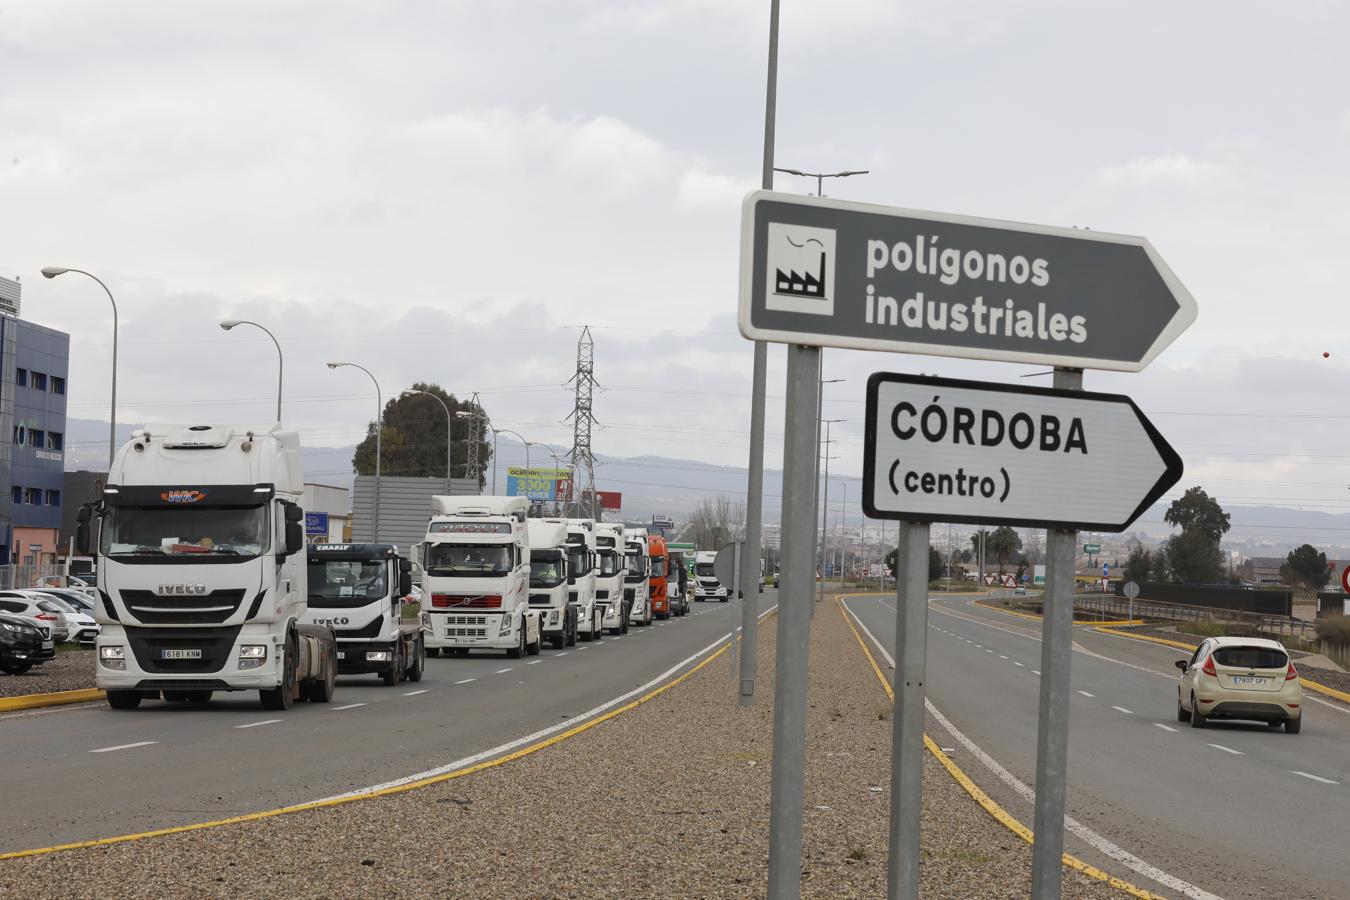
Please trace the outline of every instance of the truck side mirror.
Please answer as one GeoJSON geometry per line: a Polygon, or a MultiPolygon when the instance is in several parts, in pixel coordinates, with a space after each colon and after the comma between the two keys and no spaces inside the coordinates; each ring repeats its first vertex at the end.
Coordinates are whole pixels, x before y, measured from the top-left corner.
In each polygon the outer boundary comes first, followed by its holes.
{"type": "Polygon", "coordinates": [[[399,573],[410,573],[413,567],[410,559],[401,558],[399,561],[399,573]]]}
{"type": "MultiPolygon", "coordinates": [[[[412,577],[409,571],[403,569],[399,576],[398,590],[400,597],[406,597],[412,593],[412,577]]],[[[402,563],[409,563],[405,559],[402,563]]]]}
{"type": "Polygon", "coordinates": [[[89,548],[90,538],[90,522],[92,518],[94,503],[86,503],[81,506],[77,513],[77,525],[75,538],[76,548],[82,556],[88,556],[90,552],[89,548]]]}
{"type": "Polygon", "coordinates": [[[303,511],[298,505],[291,503],[285,503],[285,556],[292,555],[303,550],[305,542],[303,524],[304,516],[303,511]]]}

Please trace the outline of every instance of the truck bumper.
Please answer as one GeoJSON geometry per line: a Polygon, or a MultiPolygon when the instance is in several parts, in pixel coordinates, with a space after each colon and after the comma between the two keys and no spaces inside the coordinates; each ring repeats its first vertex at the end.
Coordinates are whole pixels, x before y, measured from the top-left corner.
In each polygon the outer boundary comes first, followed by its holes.
{"type": "Polygon", "coordinates": [[[505,633],[500,632],[503,616],[510,620],[511,614],[501,612],[465,614],[438,614],[433,611],[430,616],[430,629],[424,632],[424,642],[427,649],[444,648],[469,649],[473,648],[505,650],[515,648],[520,640],[513,624],[505,633]]]}
{"type": "Polygon", "coordinates": [[[337,645],[337,667],[339,674],[363,674],[389,671],[396,663],[398,650],[397,641],[382,641],[344,640],[339,638],[337,645]],[[383,659],[369,659],[368,654],[383,654],[383,659]]]}
{"type": "MultiPolygon", "coordinates": [[[[101,635],[95,641],[95,685],[101,690],[151,690],[174,689],[251,690],[273,689],[281,683],[281,659],[285,652],[279,635],[239,631],[232,641],[211,641],[211,633],[220,634],[219,629],[201,629],[203,662],[210,652],[216,659],[194,665],[194,661],[158,660],[159,646],[140,647],[140,658],[126,635],[119,630],[101,635]],[[241,660],[240,647],[244,645],[267,647],[266,657],[256,661],[260,665],[241,669],[241,660]],[[121,669],[113,668],[103,656],[104,647],[122,647],[121,669]]],[[[193,643],[193,638],[175,638],[174,643],[193,643]]],[[[176,635],[186,634],[186,629],[174,629],[176,635]]]]}
{"type": "Polygon", "coordinates": [[[542,633],[546,635],[564,633],[566,624],[566,612],[563,608],[549,607],[532,607],[533,611],[538,613],[540,620],[542,633]]]}
{"type": "Polygon", "coordinates": [[[623,601],[597,601],[597,604],[603,609],[602,627],[607,628],[617,628],[623,626],[623,601]]]}

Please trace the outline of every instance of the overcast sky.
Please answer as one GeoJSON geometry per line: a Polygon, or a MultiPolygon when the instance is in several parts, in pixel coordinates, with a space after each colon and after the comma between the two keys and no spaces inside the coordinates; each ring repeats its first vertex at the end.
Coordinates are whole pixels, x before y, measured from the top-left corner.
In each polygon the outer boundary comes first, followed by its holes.
{"type": "MultiPolygon", "coordinates": [[[[536,440],[570,445],[568,391],[580,324],[591,324],[596,341],[596,451],[618,455],[656,454],[744,465],[751,353],[735,328],[739,200],[759,182],[768,0],[366,2],[275,0],[188,3],[10,0],[0,5],[0,273],[24,279],[24,317],[72,333],[71,416],[105,418],[110,355],[108,303],[94,283],[75,275],[45,282],[42,265],[87,267],[114,289],[121,313],[120,417],[125,421],[271,420],[276,352],[260,332],[218,330],[220,317],[253,317],[275,330],[286,351],[286,418],[314,446],[356,441],[375,408],[370,382],[357,370],[328,371],[325,359],[351,359],[373,370],[388,394],[421,379],[481,397],[494,422],[536,440]]],[[[1084,387],[1133,395],[1187,460],[1186,484],[1202,483],[1228,506],[1270,502],[1332,510],[1350,509],[1350,327],[1350,93],[1343,48],[1350,12],[1345,2],[1253,3],[892,2],[880,0],[783,0],[777,163],[810,170],[871,169],[871,174],[827,185],[827,195],[906,207],[1146,235],[1198,299],[1200,320],[1142,375],[1087,374],[1084,387]]],[[[834,470],[860,471],[864,380],[877,369],[1012,381],[1029,367],[827,350],[827,415],[843,419],[834,470]]],[[[781,462],[783,349],[770,350],[769,465],[781,462]]],[[[814,186],[780,175],[777,189],[804,192],[814,186]]]]}

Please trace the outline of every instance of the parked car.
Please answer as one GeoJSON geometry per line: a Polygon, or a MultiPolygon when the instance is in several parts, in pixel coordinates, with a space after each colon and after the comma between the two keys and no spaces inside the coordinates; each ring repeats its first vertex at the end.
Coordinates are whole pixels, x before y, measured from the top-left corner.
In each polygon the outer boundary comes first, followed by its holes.
{"type": "Polygon", "coordinates": [[[1182,673],[1178,686],[1177,715],[1179,721],[1188,722],[1195,728],[1204,728],[1212,719],[1241,719],[1263,721],[1272,728],[1283,725],[1287,733],[1296,734],[1301,730],[1303,696],[1298,674],[1284,647],[1277,641],[1270,639],[1234,637],[1205,638],[1189,660],[1178,660],[1176,664],[1182,673]]]}
{"type": "Polygon", "coordinates": [[[68,641],[92,645],[101,632],[101,625],[94,620],[92,604],[87,599],[72,591],[34,589],[15,592],[48,600],[60,607],[65,615],[68,641]]]}
{"type": "Polygon", "coordinates": [[[55,657],[54,642],[49,626],[37,624],[28,618],[0,613],[0,671],[13,675],[24,673],[35,666],[55,657]]]}
{"type": "Polygon", "coordinates": [[[60,598],[75,609],[92,617],[95,612],[95,600],[83,592],[75,589],[47,588],[33,589],[38,592],[60,598]]]}
{"type": "Polygon", "coordinates": [[[0,613],[6,613],[30,620],[35,624],[47,626],[50,630],[52,638],[59,643],[69,639],[70,620],[64,610],[49,598],[31,596],[17,591],[0,592],[0,613]]]}

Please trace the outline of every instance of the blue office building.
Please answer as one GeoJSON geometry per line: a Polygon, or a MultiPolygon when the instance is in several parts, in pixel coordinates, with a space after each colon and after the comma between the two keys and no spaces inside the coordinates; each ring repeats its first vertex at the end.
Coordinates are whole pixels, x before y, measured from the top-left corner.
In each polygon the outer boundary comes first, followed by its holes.
{"type": "Polygon", "coordinates": [[[60,535],[64,466],[69,353],[69,334],[18,319],[18,282],[0,278],[3,312],[0,316],[0,565],[29,567],[55,563],[60,535]]]}

